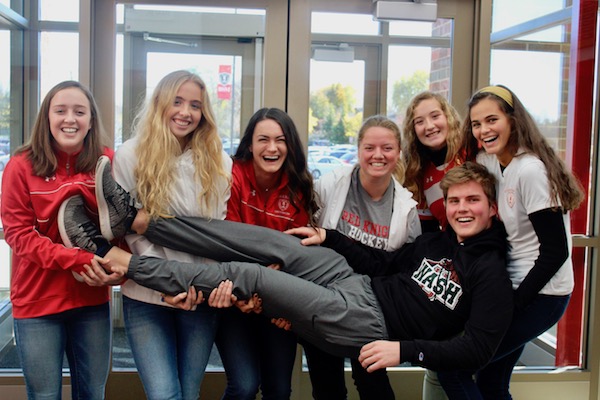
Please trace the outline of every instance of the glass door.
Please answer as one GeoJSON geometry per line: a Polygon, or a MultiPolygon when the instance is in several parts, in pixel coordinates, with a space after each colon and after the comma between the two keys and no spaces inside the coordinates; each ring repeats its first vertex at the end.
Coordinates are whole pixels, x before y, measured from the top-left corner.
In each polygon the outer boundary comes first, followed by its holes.
{"type": "Polygon", "coordinates": [[[262,76],[261,65],[264,29],[264,10],[249,10],[167,6],[147,7],[127,6],[124,11],[124,22],[125,32],[117,37],[117,53],[122,55],[121,60],[117,60],[117,74],[115,147],[131,136],[131,125],[136,111],[145,98],[150,95],[158,81],[167,74],[175,70],[184,69],[197,73],[206,83],[225,150],[234,153],[239,140],[242,121],[247,121],[259,104],[255,104],[261,97],[262,76]],[[227,26],[235,23],[233,31],[216,31],[217,27],[227,26]],[[187,20],[199,22],[202,28],[184,25],[187,20]],[[169,20],[178,20],[183,25],[170,23],[169,20]],[[211,26],[204,26],[203,21],[209,21],[211,26]],[[118,81],[122,75],[122,84],[118,81]]]}
{"type": "MultiPolygon", "coordinates": [[[[234,153],[239,143],[240,132],[254,111],[261,106],[262,92],[262,66],[265,11],[229,8],[169,6],[141,6],[129,5],[117,5],[117,22],[119,27],[116,40],[115,129],[115,149],[132,136],[132,124],[139,107],[152,92],[160,79],[170,72],[183,69],[197,73],[205,82],[224,148],[230,154],[234,153]]],[[[119,287],[114,287],[112,296],[113,336],[112,371],[107,388],[107,395],[115,395],[121,398],[134,398],[143,394],[128,341],[125,335],[122,311],[122,299],[119,287]],[[124,394],[119,391],[125,387],[132,392],[124,394]]],[[[206,371],[222,371],[222,365],[217,352],[214,348],[206,371]]]]}

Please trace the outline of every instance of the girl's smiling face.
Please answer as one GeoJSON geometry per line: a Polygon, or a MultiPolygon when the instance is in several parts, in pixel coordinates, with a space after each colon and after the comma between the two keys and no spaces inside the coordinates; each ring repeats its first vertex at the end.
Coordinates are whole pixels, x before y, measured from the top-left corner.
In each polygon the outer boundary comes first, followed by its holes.
{"type": "Polygon", "coordinates": [[[90,130],[92,117],[90,104],[88,99],[83,91],[74,87],[59,90],[52,99],[50,103],[48,116],[49,120],[50,131],[58,149],[69,154],[76,153],[82,149],[84,140],[90,130]]]}
{"type": "Polygon", "coordinates": [[[446,141],[448,134],[448,121],[438,101],[434,98],[429,98],[421,101],[414,109],[413,124],[417,138],[423,145],[435,151],[443,149],[446,145],[446,141]]]}
{"type": "Polygon", "coordinates": [[[167,112],[167,116],[169,119],[169,128],[171,132],[177,139],[183,149],[189,140],[189,136],[198,126],[202,117],[202,89],[195,83],[191,81],[187,81],[181,85],[171,106],[167,112]]]}
{"type": "Polygon", "coordinates": [[[288,153],[286,139],[283,131],[280,125],[275,121],[271,119],[264,119],[256,124],[252,137],[252,143],[249,150],[252,154],[255,173],[257,176],[261,175],[278,173],[281,169],[288,153]]]}
{"type": "Polygon", "coordinates": [[[509,117],[500,107],[497,101],[488,98],[484,98],[476,104],[470,108],[470,116],[472,132],[482,147],[487,153],[496,155],[501,165],[507,166],[513,158],[513,152],[509,145],[508,146],[511,133],[511,125],[509,117]]]}
{"type": "Polygon", "coordinates": [[[358,146],[358,161],[362,172],[368,176],[373,178],[380,177],[386,177],[390,178],[395,169],[400,157],[400,147],[397,138],[393,131],[387,128],[377,126],[373,126],[366,130],[362,139],[358,146]]]}

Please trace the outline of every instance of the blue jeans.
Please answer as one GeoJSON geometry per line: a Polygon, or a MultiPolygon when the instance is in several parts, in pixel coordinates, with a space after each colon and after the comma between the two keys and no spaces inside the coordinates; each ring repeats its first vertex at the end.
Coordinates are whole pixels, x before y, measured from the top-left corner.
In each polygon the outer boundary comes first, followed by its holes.
{"type": "Polygon", "coordinates": [[[97,306],[81,307],[55,314],[34,318],[14,319],[14,330],[17,348],[25,380],[28,399],[60,399],[62,390],[62,370],[64,355],[66,351],[70,371],[72,398],[84,400],[104,399],[105,387],[109,369],[111,334],[110,309],[108,302],[97,306]]]}
{"type": "Polygon", "coordinates": [[[297,348],[297,336],[293,333],[277,327],[271,323],[269,319],[261,315],[241,313],[237,308],[223,310],[217,335],[216,342],[227,377],[227,386],[222,399],[235,400],[255,399],[260,386],[263,400],[289,399],[291,394],[291,380],[297,348]]]}
{"type": "Polygon", "coordinates": [[[163,400],[197,399],[212,348],[217,327],[217,310],[209,307],[205,304],[199,305],[195,311],[186,311],[142,302],[123,296],[123,306],[125,327],[135,363],[148,399],[163,400]]]}
{"type": "Polygon", "coordinates": [[[548,330],[560,320],[569,302],[570,296],[558,296],[538,295],[524,310],[516,310],[511,324],[491,362],[476,373],[476,384],[472,378],[474,371],[454,371],[438,372],[438,377],[450,399],[497,399],[508,400],[512,399],[509,390],[510,380],[514,366],[517,364],[526,344],[548,330]]]}

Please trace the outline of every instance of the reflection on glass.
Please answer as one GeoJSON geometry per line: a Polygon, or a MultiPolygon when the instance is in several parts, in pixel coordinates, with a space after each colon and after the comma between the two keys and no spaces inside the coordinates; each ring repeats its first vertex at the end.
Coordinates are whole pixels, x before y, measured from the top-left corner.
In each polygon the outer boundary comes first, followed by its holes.
{"type": "Polygon", "coordinates": [[[41,33],[40,46],[40,99],[43,99],[48,91],[55,85],[60,82],[66,80],[78,80],[79,56],[79,37],[78,33],[57,32],[49,32],[45,31],[41,33]]]}
{"type": "Polygon", "coordinates": [[[79,0],[60,0],[60,6],[56,6],[58,5],[56,0],[39,0],[40,14],[40,20],[47,21],[77,22],[79,21],[79,0]]]}
{"type": "Polygon", "coordinates": [[[380,26],[379,22],[373,20],[373,15],[317,12],[311,13],[311,33],[317,33],[340,34],[363,35],[373,36],[379,34],[380,30],[380,26]]]}

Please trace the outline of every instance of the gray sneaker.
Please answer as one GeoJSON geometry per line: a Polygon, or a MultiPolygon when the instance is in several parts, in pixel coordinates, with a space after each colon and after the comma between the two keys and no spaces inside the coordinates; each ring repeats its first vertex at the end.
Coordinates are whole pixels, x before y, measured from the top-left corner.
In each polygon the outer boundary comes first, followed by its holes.
{"type": "MultiPolygon", "coordinates": [[[[98,250],[98,244],[100,240],[109,243],[101,235],[99,230],[95,224],[90,220],[86,213],[83,199],[80,195],[76,195],[67,199],[61,204],[58,214],[58,226],[61,238],[65,246],[71,248],[78,247],[88,251],[94,253],[98,250]]],[[[80,282],[83,282],[83,278],[72,270],[73,277],[80,282]]]]}
{"type": "Polygon", "coordinates": [[[95,188],[98,205],[100,228],[102,235],[109,241],[115,238],[122,237],[128,233],[137,213],[133,200],[130,196],[113,178],[111,172],[111,164],[110,159],[106,156],[101,156],[97,162],[95,174],[95,188]]]}
{"type": "Polygon", "coordinates": [[[65,246],[71,248],[77,247],[95,254],[98,249],[98,240],[107,241],[102,236],[98,228],[87,215],[83,199],[81,195],[76,195],[67,199],[61,204],[58,214],[58,226],[61,238],[65,246]]]}

